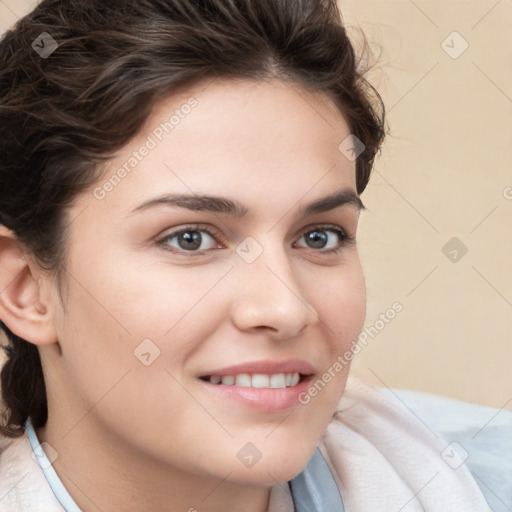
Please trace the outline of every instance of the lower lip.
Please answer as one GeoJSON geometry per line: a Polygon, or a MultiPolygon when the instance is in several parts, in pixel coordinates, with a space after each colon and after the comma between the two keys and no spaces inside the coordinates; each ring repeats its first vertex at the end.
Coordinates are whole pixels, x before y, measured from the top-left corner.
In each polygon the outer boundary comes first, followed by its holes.
{"type": "Polygon", "coordinates": [[[277,412],[287,410],[300,404],[298,397],[308,389],[312,376],[310,375],[302,378],[296,386],[284,388],[263,388],[243,387],[232,385],[213,384],[209,382],[201,380],[208,390],[220,396],[240,402],[254,409],[264,412],[277,412]]]}

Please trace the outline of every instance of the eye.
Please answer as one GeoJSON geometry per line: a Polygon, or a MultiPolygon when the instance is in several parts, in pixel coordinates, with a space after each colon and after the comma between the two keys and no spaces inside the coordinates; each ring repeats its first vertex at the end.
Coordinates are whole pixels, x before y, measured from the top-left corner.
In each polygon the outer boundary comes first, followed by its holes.
{"type": "MultiPolygon", "coordinates": [[[[201,255],[212,249],[224,248],[218,241],[219,236],[214,233],[208,226],[198,225],[193,225],[180,228],[161,237],[155,242],[164,249],[176,253],[192,256],[197,255],[201,255]]],[[[354,243],[354,238],[349,236],[344,230],[339,227],[333,226],[317,226],[302,233],[300,240],[304,239],[305,244],[298,243],[294,246],[299,246],[317,250],[316,252],[325,253],[338,253],[343,247],[354,243]]]]}
{"type": "Polygon", "coordinates": [[[219,244],[216,240],[215,236],[206,226],[187,226],[170,233],[159,239],[157,243],[166,249],[175,252],[199,253],[211,249],[219,248],[219,244]]]}
{"type": "Polygon", "coordinates": [[[306,244],[305,247],[312,249],[319,249],[323,252],[331,253],[340,251],[342,247],[350,244],[354,242],[354,238],[347,235],[347,233],[342,229],[338,227],[326,226],[318,226],[313,229],[310,229],[302,234],[301,239],[304,239],[306,244]]]}

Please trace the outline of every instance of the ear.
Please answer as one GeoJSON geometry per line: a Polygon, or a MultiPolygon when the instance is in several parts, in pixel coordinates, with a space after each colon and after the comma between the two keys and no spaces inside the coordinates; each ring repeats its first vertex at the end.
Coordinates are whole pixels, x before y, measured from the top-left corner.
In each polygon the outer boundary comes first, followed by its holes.
{"type": "Polygon", "coordinates": [[[12,231],[0,225],[0,318],[11,331],[19,337],[36,345],[48,345],[57,342],[57,333],[52,321],[49,299],[43,300],[41,296],[40,284],[37,279],[37,270],[35,265],[26,255],[12,231]]]}

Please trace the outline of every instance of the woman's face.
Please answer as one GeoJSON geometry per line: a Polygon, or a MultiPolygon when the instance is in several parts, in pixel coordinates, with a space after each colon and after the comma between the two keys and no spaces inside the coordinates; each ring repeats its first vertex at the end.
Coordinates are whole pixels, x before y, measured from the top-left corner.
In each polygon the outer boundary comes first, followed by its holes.
{"type": "Polygon", "coordinates": [[[365,308],[364,281],[356,246],[348,240],[356,236],[360,206],[355,187],[355,161],[344,156],[338,146],[351,134],[344,119],[329,97],[280,82],[226,81],[205,82],[158,103],[144,129],[110,161],[101,180],[75,200],[69,214],[63,308],[55,296],[57,343],[42,349],[48,387],[50,420],[70,443],[84,440],[93,451],[103,444],[105,457],[119,451],[137,463],[143,461],[193,476],[253,485],[270,485],[293,478],[307,463],[340,398],[346,382],[348,367],[334,366],[363,327],[365,308]],[[305,393],[328,370],[331,376],[314,396],[305,393]],[[339,194],[338,200],[311,205],[339,194]]]}

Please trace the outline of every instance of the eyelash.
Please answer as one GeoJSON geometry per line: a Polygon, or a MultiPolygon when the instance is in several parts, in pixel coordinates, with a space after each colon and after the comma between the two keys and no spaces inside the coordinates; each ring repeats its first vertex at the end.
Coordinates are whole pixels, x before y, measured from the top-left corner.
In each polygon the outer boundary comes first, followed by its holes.
{"type": "MultiPolygon", "coordinates": [[[[208,225],[188,225],[156,240],[157,245],[162,246],[164,249],[177,254],[182,254],[188,257],[199,256],[205,255],[210,249],[199,251],[195,250],[193,251],[179,250],[166,244],[167,241],[187,232],[204,232],[217,241],[218,236],[208,225]]],[[[340,240],[339,245],[335,248],[324,250],[311,248],[314,252],[318,252],[324,254],[334,254],[339,253],[342,249],[355,243],[355,237],[349,235],[341,228],[331,225],[319,225],[303,230],[300,235],[300,238],[309,233],[316,231],[329,231],[337,234],[340,240]]]]}

